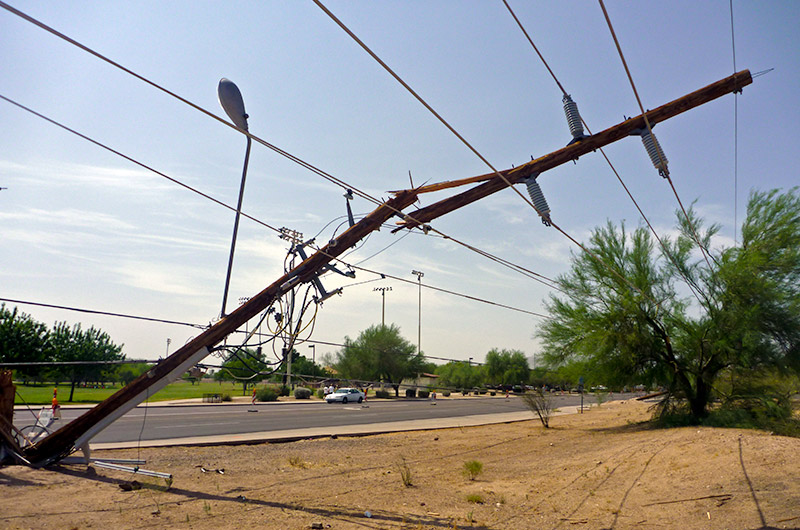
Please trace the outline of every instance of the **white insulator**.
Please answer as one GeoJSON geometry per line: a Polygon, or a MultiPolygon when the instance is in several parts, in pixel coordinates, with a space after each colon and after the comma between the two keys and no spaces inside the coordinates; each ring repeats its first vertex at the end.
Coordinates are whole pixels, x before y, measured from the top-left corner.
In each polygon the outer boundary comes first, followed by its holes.
{"type": "Polygon", "coordinates": [[[580,139],[585,137],[582,121],[577,104],[572,99],[570,95],[566,94],[562,99],[565,113],[569,129],[574,139],[580,139]]]}
{"type": "Polygon", "coordinates": [[[527,189],[536,210],[542,219],[543,224],[550,227],[550,210],[542,191],[536,179],[537,175],[535,175],[527,178],[526,183],[527,189]]]}
{"type": "Polygon", "coordinates": [[[668,166],[668,161],[656,137],[648,130],[644,130],[641,134],[642,142],[654,166],[659,172],[659,174],[665,177],[669,175],[668,166]]]}

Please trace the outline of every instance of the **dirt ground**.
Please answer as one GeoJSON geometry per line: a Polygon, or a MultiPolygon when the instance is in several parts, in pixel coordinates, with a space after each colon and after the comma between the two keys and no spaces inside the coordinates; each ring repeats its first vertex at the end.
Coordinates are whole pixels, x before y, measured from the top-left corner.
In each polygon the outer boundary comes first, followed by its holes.
{"type": "Polygon", "coordinates": [[[553,417],[547,431],[538,420],[498,425],[370,436],[328,438],[277,444],[127,450],[96,452],[94,456],[147,459],[145,468],[174,474],[170,488],[163,479],[138,476],[131,490],[131,475],[77,464],[42,471],[20,466],[0,467],[0,529],[145,529],[156,528],[214,530],[271,529],[627,529],[634,528],[725,529],[800,528],[800,440],[761,432],[709,428],[651,429],[640,423],[649,417],[648,404],[632,401],[605,404],[586,413],[553,417]],[[480,461],[483,471],[471,480],[463,474],[465,462],[480,461]]]}

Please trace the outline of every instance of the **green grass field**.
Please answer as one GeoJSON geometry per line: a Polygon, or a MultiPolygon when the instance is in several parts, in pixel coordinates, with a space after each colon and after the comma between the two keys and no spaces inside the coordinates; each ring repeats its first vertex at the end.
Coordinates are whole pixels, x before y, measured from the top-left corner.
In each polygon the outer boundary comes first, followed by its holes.
{"type": "MultiPolygon", "coordinates": [[[[235,385],[231,382],[218,382],[204,381],[193,385],[187,381],[177,381],[169,385],[152,396],[146,401],[151,402],[197,398],[202,398],[204,394],[211,393],[228,394],[232,396],[242,396],[242,384],[235,385]]],[[[61,383],[58,387],[58,399],[60,404],[75,404],[96,403],[104,400],[122,388],[119,384],[112,386],[106,385],[106,388],[82,388],[76,387],[72,402],[68,401],[70,393],[70,385],[61,383]]],[[[54,386],[50,384],[32,385],[23,385],[15,381],[17,395],[15,399],[15,405],[50,405],[52,400],[54,386]]]]}

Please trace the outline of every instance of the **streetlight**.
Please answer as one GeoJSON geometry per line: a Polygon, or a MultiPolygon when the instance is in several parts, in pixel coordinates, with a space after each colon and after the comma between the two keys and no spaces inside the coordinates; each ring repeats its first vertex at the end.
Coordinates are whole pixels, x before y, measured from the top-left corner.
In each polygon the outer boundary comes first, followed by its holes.
{"type": "MultiPolygon", "coordinates": [[[[245,111],[243,99],[237,86],[230,80],[222,78],[218,85],[218,97],[221,105],[236,127],[244,131],[248,131],[247,115],[245,111]]],[[[228,292],[240,216],[251,145],[251,138],[247,135],[247,146],[239,193],[231,246],[221,310],[221,318],[226,317],[226,303],[228,292]]]]}
{"type": "Polygon", "coordinates": [[[307,346],[312,349],[312,365],[315,365],[315,345],[312,344],[312,345],[307,346]]]}
{"type": "Polygon", "coordinates": [[[376,287],[372,290],[375,291],[380,291],[382,295],[382,326],[385,326],[385,293],[386,291],[390,291],[393,289],[390,287],[376,287]]]}
{"type": "Polygon", "coordinates": [[[166,341],[166,357],[170,356],[169,355],[169,347],[171,343],[171,338],[167,338],[166,341]]]}
{"type": "Polygon", "coordinates": [[[418,305],[419,309],[418,326],[418,354],[421,353],[421,279],[424,275],[424,273],[416,270],[412,270],[412,274],[417,276],[418,280],[418,292],[419,290],[418,297],[419,300],[418,305]]]}

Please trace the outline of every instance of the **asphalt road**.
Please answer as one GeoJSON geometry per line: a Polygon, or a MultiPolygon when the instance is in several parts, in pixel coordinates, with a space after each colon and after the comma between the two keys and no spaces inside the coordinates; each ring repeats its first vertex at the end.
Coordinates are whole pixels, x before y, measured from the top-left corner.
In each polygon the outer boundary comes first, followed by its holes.
{"type": "MultiPolygon", "coordinates": [[[[93,443],[133,442],[196,437],[233,435],[245,433],[296,430],[325,427],[353,426],[378,423],[441,419],[457,417],[527,411],[523,401],[515,396],[509,397],[479,397],[438,399],[434,407],[429,400],[414,399],[372,400],[363,404],[329,404],[322,402],[291,402],[244,404],[151,405],[138,407],[115,422],[95,437],[93,443]]],[[[55,422],[54,427],[59,428],[83,413],[85,409],[63,407],[61,420],[55,422]]],[[[580,395],[553,395],[556,408],[580,405],[580,395]]],[[[15,424],[19,427],[33,423],[33,416],[28,412],[16,411],[15,424]]],[[[628,399],[632,394],[615,394],[612,399],[628,399]]],[[[586,394],[584,398],[587,405],[594,402],[594,396],[586,394]]]]}

